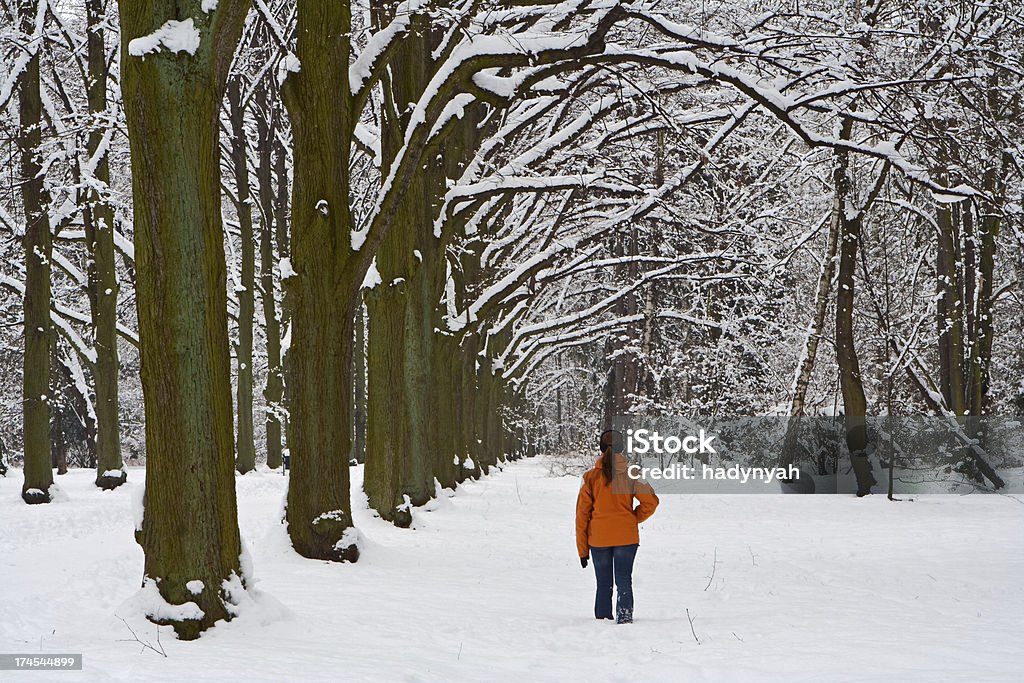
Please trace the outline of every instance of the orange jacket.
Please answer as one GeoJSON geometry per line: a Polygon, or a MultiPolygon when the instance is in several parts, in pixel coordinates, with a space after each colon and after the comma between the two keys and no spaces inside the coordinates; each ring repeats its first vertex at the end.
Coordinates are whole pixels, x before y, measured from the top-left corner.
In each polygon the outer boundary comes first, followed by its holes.
{"type": "Polygon", "coordinates": [[[588,557],[590,547],[604,547],[639,544],[638,525],[653,515],[659,503],[658,497],[646,482],[636,481],[630,486],[632,493],[619,493],[618,489],[624,485],[619,479],[627,480],[627,460],[622,454],[616,454],[615,492],[612,485],[606,482],[602,470],[603,456],[598,458],[594,467],[584,474],[576,505],[576,538],[579,557],[588,557]],[[634,509],[633,504],[634,497],[639,501],[639,506],[634,509]]]}

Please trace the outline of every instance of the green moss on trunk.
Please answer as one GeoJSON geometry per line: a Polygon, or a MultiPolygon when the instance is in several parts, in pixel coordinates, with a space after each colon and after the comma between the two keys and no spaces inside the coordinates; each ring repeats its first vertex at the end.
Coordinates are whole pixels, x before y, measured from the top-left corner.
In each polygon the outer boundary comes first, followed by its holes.
{"type": "Polygon", "coordinates": [[[331,0],[306,0],[298,5],[296,52],[302,71],[289,74],[282,91],[292,124],[294,147],[291,258],[295,275],[285,280],[285,310],[291,321],[292,344],[285,362],[289,414],[288,435],[291,468],[286,517],[293,548],[305,557],[338,561],[356,561],[359,548],[346,532],[351,526],[349,463],[352,418],[353,320],[358,288],[368,263],[365,256],[351,247],[352,222],[348,205],[350,143],[353,125],[347,82],[351,21],[348,3],[331,0]]]}
{"type": "Polygon", "coordinates": [[[186,13],[193,18],[203,38],[195,55],[164,50],[141,57],[131,55],[128,48],[131,38],[149,34],[170,19],[182,18],[177,3],[119,0],[122,23],[121,76],[132,157],[137,303],[146,426],[147,469],[144,523],[137,535],[145,553],[145,575],[156,582],[161,596],[171,604],[197,603],[203,618],[171,622],[180,639],[192,639],[221,619],[231,619],[234,613],[224,583],[240,575],[241,544],[238,531],[233,464],[233,430],[227,314],[226,277],[221,210],[218,116],[229,67],[249,3],[237,0],[221,0],[215,13],[202,13],[198,0],[188,3],[186,13]],[[206,587],[196,596],[185,584],[198,580],[206,587]]]}
{"type": "MultiPolygon", "coordinates": [[[[52,484],[50,425],[50,350],[52,334],[50,317],[51,287],[50,263],[52,243],[48,213],[49,198],[37,155],[41,141],[42,112],[39,59],[38,54],[29,59],[19,80],[19,141],[22,180],[21,191],[26,222],[23,241],[26,273],[23,307],[25,338],[23,365],[23,401],[24,481],[21,498],[28,504],[50,503],[49,489],[52,484]]],[[[31,2],[19,4],[22,31],[28,36],[34,33],[35,7],[31,2]]]]}

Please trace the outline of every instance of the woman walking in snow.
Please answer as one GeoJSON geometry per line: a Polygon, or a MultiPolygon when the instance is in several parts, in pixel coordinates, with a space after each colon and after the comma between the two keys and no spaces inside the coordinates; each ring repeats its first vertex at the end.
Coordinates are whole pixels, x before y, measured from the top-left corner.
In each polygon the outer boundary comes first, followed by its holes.
{"type": "Polygon", "coordinates": [[[613,619],[612,596],[613,581],[618,590],[615,616],[617,623],[632,623],[633,613],[632,568],[639,542],[638,525],[653,515],[660,501],[648,484],[630,478],[627,473],[628,460],[623,454],[623,437],[619,431],[608,430],[602,433],[599,441],[601,453],[592,469],[586,471],[578,496],[576,510],[576,537],[581,566],[585,569],[592,556],[596,577],[595,618],[600,619],[613,619]],[[640,504],[636,507],[632,506],[635,498],[640,504]]]}

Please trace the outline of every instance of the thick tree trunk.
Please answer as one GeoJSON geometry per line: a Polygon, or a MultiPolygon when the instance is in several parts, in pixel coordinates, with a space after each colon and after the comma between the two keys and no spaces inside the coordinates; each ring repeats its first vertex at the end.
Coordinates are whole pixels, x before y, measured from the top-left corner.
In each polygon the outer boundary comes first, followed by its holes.
{"type": "MultiPolygon", "coordinates": [[[[375,258],[382,282],[366,294],[369,314],[368,367],[367,463],[364,484],[371,505],[384,518],[403,528],[411,523],[410,505],[422,505],[434,495],[433,479],[437,430],[435,384],[431,365],[436,309],[443,286],[436,276],[439,260],[443,269],[443,251],[433,233],[433,209],[438,192],[445,186],[437,165],[424,165],[413,178],[405,192],[392,229],[385,236],[375,258]]],[[[430,78],[430,53],[429,32],[406,37],[394,59],[404,68],[392,70],[384,86],[394,105],[384,109],[381,144],[385,159],[393,159],[401,148],[410,107],[430,78]]]]}
{"type": "Polygon", "coordinates": [[[255,308],[255,249],[248,167],[248,161],[245,124],[245,111],[242,104],[241,82],[237,78],[228,86],[228,96],[231,137],[231,155],[237,195],[236,207],[240,226],[240,280],[237,295],[239,303],[238,321],[239,339],[236,349],[237,369],[237,405],[236,468],[238,472],[244,474],[255,469],[255,447],[253,417],[253,388],[254,384],[252,367],[255,308]]]}
{"type": "Polygon", "coordinates": [[[408,424],[406,420],[404,369],[405,323],[405,285],[395,287],[387,280],[369,291],[366,297],[369,316],[368,334],[369,338],[368,349],[367,453],[363,484],[370,507],[377,511],[383,519],[394,522],[398,527],[408,527],[411,522],[411,513],[404,504],[402,493],[403,466],[408,459],[415,456],[410,452],[408,424]]]}
{"type": "Polygon", "coordinates": [[[432,349],[432,359],[430,365],[436,379],[433,389],[435,399],[434,403],[438,408],[435,423],[436,438],[433,455],[435,476],[443,487],[454,487],[458,481],[458,471],[462,467],[457,455],[462,449],[462,409],[467,399],[463,393],[462,370],[462,350],[453,336],[444,336],[436,339],[432,349]]]}
{"type": "Polygon", "coordinates": [[[285,280],[285,305],[290,317],[292,344],[285,361],[289,415],[288,436],[291,469],[286,516],[293,548],[304,557],[337,561],[356,561],[360,552],[352,528],[349,469],[352,427],[354,320],[356,297],[367,263],[364,255],[354,250],[351,241],[352,220],[348,207],[350,135],[354,125],[347,88],[351,20],[349,3],[332,0],[306,0],[298,5],[296,54],[302,69],[285,80],[282,92],[291,117],[294,143],[291,260],[295,274],[285,280]]]}
{"type": "Polygon", "coordinates": [[[225,264],[221,210],[218,119],[228,71],[248,6],[244,0],[221,0],[214,12],[203,13],[197,0],[188,3],[187,14],[195,23],[202,39],[194,55],[162,49],[144,56],[131,55],[130,41],[182,16],[177,4],[119,0],[122,25],[121,74],[131,150],[133,182],[137,302],[146,427],[147,468],[144,521],[137,535],[145,553],[145,577],[171,605],[195,604],[199,610],[178,619],[150,613],[152,621],[172,624],[181,639],[194,639],[219,619],[230,620],[246,577],[241,575],[233,461],[233,430],[225,264]],[[203,583],[197,594],[194,589],[196,580],[203,583]]]}
{"type": "MultiPolygon", "coordinates": [[[[119,375],[120,367],[117,343],[117,305],[119,286],[117,278],[114,233],[116,226],[113,209],[104,194],[90,185],[83,215],[90,260],[88,271],[94,338],[95,361],[93,375],[96,396],[94,404],[95,412],[96,485],[103,489],[112,489],[124,483],[127,478],[121,453],[119,421],[119,375]]],[[[87,91],[89,111],[94,121],[87,143],[88,157],[94,160],[93,180],[105,188],[109,187],[110,175],[108,154],[101,148],[105,126],[113,124],[101,121],[108,114],[106,93],[108,77],[104,26],[106,11],[102,0],[87,0],[87,55],[89,79],[87,91]]]]}
{"type": "MultiPolygon", "coordinates": [[[[275,294],[274,224],[277,219],[273,182],[272,155],[274,150],[273,139],[277,122],[267,113],[257,118],[258,136],[258,155],[257,178],[259,190],[260,218],[260,278],[262,293],[261,300],[265,327],[268,369],[264,390],[267,467],[274,469],[282,467],[282,422],[280,418],[283,393],[283,377],[281,339],[281,327],[277,309],[275,294]]],[[[257,90],[257,105],[261,112],[269,112],[269,100],[266,86],[261,84],[257,90]]]]}
{"type": "MultiPolygon", "coordinates": [[[[428,216],[416,201],[409,201],[407,216],[389,234],[377,255],[377,264],[385,281],[369,292],[369,390],[367,433],[367,466],[364,487],[374,508],[385,518],[405,527],[411,522],[408,505],[423,505],[434,495],[433,477],[438,430],[436,369],[432,365],[436,306],[440,291],[436,273],[439,256],[433,254],[429,240],[437,241],[431,234],[428,216]],[[422,261],[416,264],[413,252],[418,243],[422,261]]],[[[422,182],[415,182],[406,197],[425,197],[422,182]]],[[[439,397],[446,402],[452,397],[439,397]]]]}
{"type": "MultiPolygon", "coordinates": [[[[21,495],[26,504],[50,503],[49,490],[54,481],[51,467],[50,408],[51,322],[50,318],[51,284],[50,262],[52,246],[48,209],[49,200],[37,155],[41,141],[42,110],[38,51],[26,65],[19,82],[19,142],[22,182],[21,189],[25,219],[24,249],[26,278],[23,305],[25,340],[23,367],[23,402],[24,482],[21,495]]],[[[27,0],[22,0],[19,4],[22,32],[27,35],[34,35],[37,3],[27,0]]]]}

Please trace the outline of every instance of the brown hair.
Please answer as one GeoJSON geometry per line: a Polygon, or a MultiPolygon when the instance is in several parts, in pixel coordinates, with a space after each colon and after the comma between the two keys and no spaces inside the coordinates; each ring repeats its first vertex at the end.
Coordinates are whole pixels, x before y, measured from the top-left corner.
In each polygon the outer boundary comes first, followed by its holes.
{"type": "Polygon", "coordinates": [[[610,485],[614,477],[615,469],[615,453],[622,452],[623,446],[623,438],[621,432],[614,430],[606,430],[600,435],[599,444],[603,456],[602,469],[606,482],[610,485]]]}

